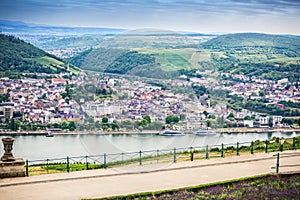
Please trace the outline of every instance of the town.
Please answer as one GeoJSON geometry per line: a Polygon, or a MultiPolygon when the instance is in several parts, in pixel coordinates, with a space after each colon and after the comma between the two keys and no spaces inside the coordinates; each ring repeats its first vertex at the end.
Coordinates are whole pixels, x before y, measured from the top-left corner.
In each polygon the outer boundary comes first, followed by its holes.
{"type": "Polygon", "coordinates": [[[0,113],[1,123],[0,127],[2,131],[10,130],[14,131],[41,130],[52,128],[68,131],[113,131],[124,132],[150,130],[160,130],[164,128],[169,128],[186,131],[194,131],[198,129],[238,127],[290,127],[299,124],[299,108],[300,90],[299,83],[290,83],[288,79],[283,79],[275,81],[242,75],[220,74],[218,80],[204,75],[199,78],[182,75],[179,79],[167,80],[151,80],[139,78],[134,79],[123,76],[107,74],[83,72],[76,76],[69,73],[62,73],[58,75],[40,74],[23,74],[25,78],[19,79],[0,78],[0,113]],[[254,106],[247,110],[247,104],[252,101],[259,102],[265,106],[272,105],[275,110],[273,113],[265,113],[263,107],[260,113],[254,106]],[[284,111],[288,107],[294,107],[288,114],[284,111]],[[224,97],[232,97],[229,101],[224,101],[224,97]],[[246,105],[242,107],[236,107],[236,103],[246,105]],[[276,109],[281,112],[276,113],[276,109]]]}

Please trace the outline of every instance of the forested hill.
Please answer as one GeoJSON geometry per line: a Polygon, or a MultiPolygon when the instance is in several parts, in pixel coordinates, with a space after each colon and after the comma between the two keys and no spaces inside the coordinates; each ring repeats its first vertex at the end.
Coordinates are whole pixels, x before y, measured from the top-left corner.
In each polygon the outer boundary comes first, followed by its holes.
{"type": "Polygon", "coordinates": [[[279,48],[292,50],[296,51],[299,55],[300,47],[300,38],[298,37],[287,36],[256,33],[237,33],[235,34],[228,34],[219,36],[208,41],[202,44],[202,47],[213,49],[213,48],[220,49],[236,48],[245,47],[243,48],[250,47],[264,47],[279,48]]]}
{"type": "Polygon", "coordinates": [[[83,69],[104,72],[122,74],[132,74],[142,76],[148,75],[149,77],[149,72],[155,70],[161,70],[155,67],[159,65],[155,62],[155,58],[153,55],[140,53],[138,51],[125,49],[113,48],[97,48],[95,49],[91,49],[84,52],[74,57],[68,59],[69,62],[83,69]]]}
{"type": "Polygon", "coordinates": [[[0,34],[0,77],[7,76],[13,78],[19,77],[20,73],[26,72],[31,73],[37,72],[40,73],[57,73],[70,71],[75,72],[80,71],[76,67],[70,66],[62,60],[54,56],[49,54],[42,50],[15,37],[6,35],[0,34]]]}
{"type": "Polygon", "coordinates": [[[288,78],[292,81],[299,80],[300,76],[300,39],[299,37],[251,33],[239,33],[235,34],[221,35],[202,44],[200,48],[208,49],[211,53],[211,60],[214,65],[217,66],[219,71],[229,73],[244,74],[250,76],[254,76],[276,80],[283,78],[288,78]]]}

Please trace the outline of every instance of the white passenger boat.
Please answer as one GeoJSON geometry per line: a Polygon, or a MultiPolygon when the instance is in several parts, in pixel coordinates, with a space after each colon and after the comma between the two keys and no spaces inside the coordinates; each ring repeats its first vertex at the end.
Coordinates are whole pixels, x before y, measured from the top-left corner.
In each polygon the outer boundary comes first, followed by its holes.
{"type": "Polygon", "coordinates": [[[160,133],[159,134],[159,135],[168,136],[178,136],[185,135],[184,132],[176,130],[165,130],[160,133]]]}
{"type": "Polygon", "coordinates": [[[203,135],[216,134],[213,130],[210,130],[201,129],[197,130],[194,134],[199,135],[203,135]]]}

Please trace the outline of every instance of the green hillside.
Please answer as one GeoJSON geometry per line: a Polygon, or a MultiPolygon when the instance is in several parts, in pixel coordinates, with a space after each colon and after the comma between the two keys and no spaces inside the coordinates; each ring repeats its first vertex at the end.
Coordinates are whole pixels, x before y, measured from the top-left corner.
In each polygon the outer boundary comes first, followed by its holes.
{"type": "Polygon", "coordinates": [[[127,49],[113,48],[98,48],[96,49],[91,49],[71,58],[67,59],[69,62],[83,69],[94,71],[124,74],[128,74],[156,78],[174,78],[184,74],[195,74],[196,70],[200,70],[203,69],[202,62],[210,62],[210,52],[206,50],[201,50],[194,48],[142,48],[127,49]]]}
{"type": "Polygon", "coordinates": [[[296,51],[300,51],[300,42],[299,38],[286,36],[266,34],[256,33],[237,33],[233,34],[228,34],[219,36],[208,41],[202,44],[202,46],[207,48],[214,49],[234,48],[257,47],[268,47],[275,48],[292,49],[296,51]]]}
{"type": "Polygon", "coordinates": [[[96,49],[90,49],[81,53],[80,54],[73,57],[67,59],[70,63],[81,68],[82,69],[103,72],[119,58],[128,52],[128,50],[120,49],[114,49],[98,48],[96,49]]]}
{"type": "Polygon", "coordinates": [[[28,72],[29,73],[56,73],[72,71],[72,72],[76,73],[80,70],[74,66],[70,66],[62,60],[53,56],[38,48],[19,39],[12,36],[7,36],[0,33],[0,45],[1,49],[0,54],[0,76],[18,77],[20,73],[28,72]]]}
{"type": "Polygon", "coordinates": [[[300,38],[294,37],[273,35],[253,33],[242,33],[238,34],[233,34],[223,35],[215,38],[202,44],[200,48],[208,49],[211,53],[212,62],[218,67],[219,71],[224,72],[243,74],[251,76],[253,75],[269,79],[277,80],[282,78],[287,77],[291,80],[295,80],[300,78],[300,38]]]}
{"type": "Polygon", "coordinates": [[[300,76],[300,70],[299,66],[300,60],[300,37],[283,36],[253,33],[241,33],[235,34],[222,35],[200,44],[195,47],[195,45],[175,46],[182,41],[182,37],[166,36],[158,39],[166,41],[170,38],[174,45],[168,45],[166,46],[160,45],[156,47],[153,42],[157,40],[156,36],[132,36],[114,37],[113,40],[107,40],[101,44],[102,48],[91,49],[69,59],[72,64],[84,69],[96,71],[125,74],[131,74],[141,76],[160,78],[174,78],[184,74],[191,76],[199,76],[198,71],[203,72],[206,70],[218,70],[221,72],[236,73],[276,80],[287,77],[291,80],[297,80],[300,76]],[[147,45],[149,41],[152,45],[147,45]],[[129,43],[135,45],[128,45],[129,43]]]}
{"type": "Polygon", "coordinates": [[[74,57],[68,59],[68,61],[74,65],[78,66],[83,69],[103,72],[123,74],[131,74],[140,75],[139,71],[151,68],[156,66],[155,57],[150,54],[144,54],[134,50],[130,50],[114,48],[107,49],[105,48],[99,48],[95,49],[91,49],[84,52],[74,57]]]}

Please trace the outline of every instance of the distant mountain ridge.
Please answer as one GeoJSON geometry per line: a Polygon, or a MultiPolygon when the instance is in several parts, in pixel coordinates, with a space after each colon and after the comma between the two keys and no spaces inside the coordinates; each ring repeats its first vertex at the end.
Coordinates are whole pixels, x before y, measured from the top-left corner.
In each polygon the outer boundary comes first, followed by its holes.
{"type": "Polygon", "coordinates": [[[14,21],[0,20],[0,26],[3,33],[26,33],[34,35],[35,34],[47,34],[68,35],[92,35],[97,34],[101,35],[110,34],[118,34],[125,31],[125,29],[117,28],[108,28],[86,27],[71,27],[63,26],[41,25],[29,23],[19,22],[14,21]]]}
{"type": "Polygon", "coordinates": [[[23,72],[34,73],[38,72],[39,73],[52,73],[69,72],[71,71],[75,73],[79,71],[79,69],[71,65],[71,66],[62,60],[54,56],[49,54],[42,50],[32,45],[12,36],[8,36],[0,33],[0,45],[1,49],[0,54],[0,76],[4,76],[17,77],[23,72]]]}

